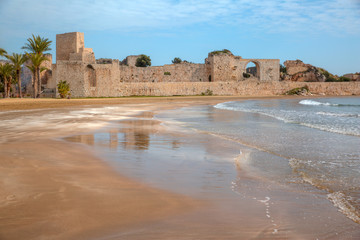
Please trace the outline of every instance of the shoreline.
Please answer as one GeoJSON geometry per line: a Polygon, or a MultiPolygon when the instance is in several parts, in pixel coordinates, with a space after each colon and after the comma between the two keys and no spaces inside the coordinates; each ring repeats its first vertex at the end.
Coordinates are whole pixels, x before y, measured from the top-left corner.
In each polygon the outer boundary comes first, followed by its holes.
{"type": "Polygon", "coordinates": [[[38,99],[28,98],[21,98],[0,99],[0,112],[23,110],[46,109],[56,109],[69,107],[92,106],[134,104],[146,104],[164,102],[168,101],[168,103],[175,102],[189,102],[193,101],[203,103],[208,101],[211,103],[217,103],[225,101],[266,99],[289,99],[317,98],[346,97],[344,98],[358,97],[356,96],[317,95],[301,96],[295,95],[291,96],[287,95],[261,96],[252,96],[247,96],[180,96],[166,97],[168,96],[158,97],[153,96],[147,97],[132,97],[110,98],[88,98],[66,99],[42,98],[38,99]]]}

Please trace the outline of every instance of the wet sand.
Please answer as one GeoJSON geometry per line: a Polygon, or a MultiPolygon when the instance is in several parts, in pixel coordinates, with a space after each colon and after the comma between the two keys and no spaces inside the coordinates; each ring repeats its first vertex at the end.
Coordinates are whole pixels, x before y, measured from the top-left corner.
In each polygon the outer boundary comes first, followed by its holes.
{"type": "MultiPolygon", "coordinates": [[[[94,134],[79,135],[66,138],[67,141],[84,143],[102,153],[102,157],[117,171],[141,182],[196,199],[202,200],[205,204],[183,215],[170,217],[160,220],[153,224],[149,224],[126,231],[121,231],[121,236],[125,239],[317,239],[357,239],[360,235],[359,226],[339,212],[326,197],[325,193],[315,189],[310,186],[302,187],[295,183],[291,184],[281,184],[256,173],[247,167],[247,151],[237,143],[216,137],[176,128],[165,125],[155,118],[151,112],[147,112],[129,120],[125,120],[107,127],[99,132],[94,134]],[[239,158],[233,159],[239,152],[239,147],[244,152],[239,158]]],[[[273,160],[269,159],[269,165],[263,167],[270,167],[273,160]]],[[[109,239],[122,239],[115,236],[109,239]]]]}
{"type": "MultiPolygon", "coordinates": [[[[174,215],[180,215],[198,207],[201,201],[193,199],[166,191],[156,189],[122,176],[97,157],[93,150],[82,145],[62,141],[61,137],[77,133],[82,133],[95,130],[91,128],[61,127],[62,122],[53,122],[46,125],[23,126],[37,121],[41,122],[46,110],[56,108],[65,115],[73,107],[77,110],[94,106],[113,104],[131,105],[128,110],[164,109],[193,103],[195,98],[187,98],[169,106],[169,102],[174,98],[128,98],[126,99],[92,99],[76,100],[32,99],[6,99],[0,101],[0,109],[3,113],[0,118],[3,123],[9,122],[9,125],[3,124],[0,130],[3,138],[0,148],[1,159],[0,164],[0,239],[98,239],[144,223],[148,224],[159,219],[174,215]],[[25,117],[30,119],[17,123],[17,119],[25,117]],[[135,106],[133,102],[143,105],[135,106]]],[[[221,101],[218,97],[209,101],[221,101]]],[[[204,97],[200,102],[206,102],[204,97]]]]}
{"type": "MultiPolygon", "coordinates": [[[[158,112],[167,109],[199,104],[211,104],[245,98],[223,97],[189,97],[187,98],[146,98],[59,100],[44,99],[38,100],[26,99],[0,101],[0,110],[16,110],[15,112],[0,115],[0,119],[9,121],[10,126],[1,128],[1,134],[6,137],[0,145],[1,160],[0,165],[0,239],[307,239],[316,235],[324,239],[337,239],[335,233],[317,229],[323,225],[316,216],[325,212],[335,219],[332,224],[349,223],[349,230],[354,231],[354,226],[335,209],[327,205],[316,196],[312,197],[254,177],[235,162],[229,162],[227,166],[237,177],[236,186],[244,188],[243,196],[239,198],[233,191],[216,184],[211,187],[196,188],[194,182],[186,182],[187,172],[196,174],[203,166],[189,166],[182,162],[175,166],[175,171],[183,171],[184,179],[173,179],[178,182],[179,189],[173,190],[169,179],[160,179],[160,186],[147,181],[145,175],[137,177],[129,173],[124,163],[116,164],[104,160],[105,155],[95,145],[93,132],[121,132],[130,136],[123,144],[125,151],[141,152],[148,144],[146,136],[165,137],[165,141],[180,139],[190,145],[184,150],[195,156],[199,147],[205,145],[211,156],[226,158],[226,150],[237,149],[230,145],[224,146],[217,140],[209,141],[201,136],[169,132],[169,129],[150,119],[158,112]],[[130,110],[134,111],[128,120],[122,118],[121,127],[115,129],[99,130],[92,127],[78,128],[80,120],[59,120],[47,122],[47,126],[26,126],[26,121],[32,121],[45,114],[42,108],[55,110],[54,115],[69,115],[69,109],[78,110],[116,104],[125,105],[122,110],[125,118],[130,110]],[[25,129],[12,125],[10,120],[19,118],[26,114],[30,119],[22,119],[25,129]],[[310,204],[315,205],[310,209],[318,209],[315,213],[305,209],[310,204]],[[307,217],[308,224],[301,226],[302,221],[295,221],[307,217]]],[[[231,184],[231,179],[223,179],[220,172],[214,172],[205,181],[221,180],[231,184]]],[[[172,141],[168,143],[176,149],[182,146],[181,142],[172,141]]],[[[151,166],[155,156],[147,155],[144,158],[151,166]]],[[[159,140],[159,151],[166,153],[159,140]]],[[[84,122],[96,121],[85,116],[84,122]]],[[[117,148],[109,143],[104,147],[117,148]]],[[[101,114],[93,116],[99,121],[101,114]]],[[[135,159],[137,155],[130,155],[130,159],[135,159]]],[[[148,171],[151,175],[157,171],[148,171]]],[[[160,170],[167,170],[162,165],[160,170]]],[[[120,144],[118,140],[112,143],[120,144]]]]}

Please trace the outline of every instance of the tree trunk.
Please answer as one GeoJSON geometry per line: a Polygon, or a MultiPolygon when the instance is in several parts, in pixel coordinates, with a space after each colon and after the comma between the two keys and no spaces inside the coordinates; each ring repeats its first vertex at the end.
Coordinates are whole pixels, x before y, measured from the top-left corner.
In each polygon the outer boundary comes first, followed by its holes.
{"type": "Polygon", "coordinates": [[[38,96],[36,97],[40,98],[41,92],[41,83],[40,72],[40,68],[41,67],[37,68],[36,73],[37,71],[37,76],[38,80],[37,78],[38,82],[38,96]]]}
{"type": "Polygon", "coordinates": [[[7,98],[8,97],[7,92],[7,79],[8,78],[4,77],[4,88],[5,98],[7,98]]]}
{"type": "Polygon", "coordinates": [[[19,94],[19,98],[22,98],[22,94],[21,81],[20,70],[17,70],[16,75],[18,82],[19,94]]]}
{"type": "Polygon", "coordinates": [[[11,84],[11,78],[10,78],[7,84],[7,91],[6,89],[7,93],[7,98],[10,98],[10,94],[11,84]]]}
{"type": "Polygon", "coordinates": [[[33,78],[34,77],[32,84],[33,88],[33,97],[36,98],[37,96],[37,80],[36,75],[37,75],[35,71],[33,74],[33,78]]]}

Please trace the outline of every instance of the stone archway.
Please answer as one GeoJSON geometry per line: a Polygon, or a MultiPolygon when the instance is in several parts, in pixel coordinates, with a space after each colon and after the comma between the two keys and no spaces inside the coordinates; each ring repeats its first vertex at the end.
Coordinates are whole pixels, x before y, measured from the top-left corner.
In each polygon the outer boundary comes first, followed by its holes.
{"type": "Polygon", "coordinates": [[[243,77],[246,78],[255,78],[260,79],[260,63],[258,61],[254,60],[250,60],[245,64],[245,68],[243,70],[243,77]]]}

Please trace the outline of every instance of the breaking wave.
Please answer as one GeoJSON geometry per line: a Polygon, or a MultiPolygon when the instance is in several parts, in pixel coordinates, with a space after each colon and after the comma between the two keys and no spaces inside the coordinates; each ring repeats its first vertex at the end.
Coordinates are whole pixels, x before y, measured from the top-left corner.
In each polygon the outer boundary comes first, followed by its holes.
{"type": "Polygon", "coordinates": [[[307,100],[302,100],[298,103],[304,105],[321,106],[321,105],[324,106],[341,106],[339,107],[343,106],[356,107],[360,107],[360,104],[340,104],[336,103],[322,102],[317,101],[313,100],[305,99],[307,100]]]}
{"type": "Polygon", "coordinates": [[[307,105],[311,105],[317,108],[316,109],[303,107],[295,108],[279,108],[278,106],[270,107],[263,105],[258,101],[230,102],[220,103],[214,106],[215,108],[227,110],[254,113],[263,115],[277,119],[286,123],[297,124],[307,127],[334,133],[356,136],[360,136],[360,124],[359,120],[360,116],[359,109],[353,107],[357,104],[333,104],[329,102],[323,103],[311,100],[303,100],[299,102],[300,106],[307,105]],[[324,111],[323,106],[349,106],[336,109],[333,111],[324,111]]]}
{"type": "Polygon", "coordinates": [[[304,105],[312,105],[317,106],[321,105],[330,106],[339,106],[339,104],[335,104],[329,103],[328,102],[324,103],[312,100],[302,100],[298,103],[304,105]]]}

